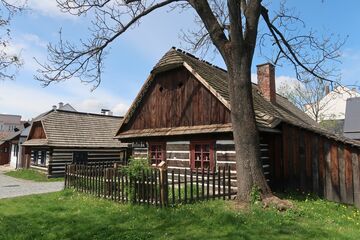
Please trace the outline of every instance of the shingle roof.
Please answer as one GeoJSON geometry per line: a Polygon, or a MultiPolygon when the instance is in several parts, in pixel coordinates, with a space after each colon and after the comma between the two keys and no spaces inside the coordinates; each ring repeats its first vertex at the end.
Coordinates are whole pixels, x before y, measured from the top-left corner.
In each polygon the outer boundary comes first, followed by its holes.
{"type": "Polygon", "coordinates": [[[47,139],[32,139],[28,140],[23,144],[26,146],[47,146],[66,147],[95,148],[112,148],[127,147],[127,145],[120,143],[118,140],[112,139],[122,121],[121,117],[110,116],[95,114],[55,110],[41,117],[37,121],[41,122],[46,134],[47,139]]]}
{"type": "Polygon", "coordinates": [[[12,131],[8,132],[0,132],[0,140],[4,141],[8,141],[12,139],[20,134],[20,131],[12,131]]]}
{"type": "MultiPolygon", "coordinates": [[[[264,128],[275,128],[279,123],[284,122],[296,126],[310,130],[341,141],[348,141],[348,139],[343,138],[332,133],[323,128],[305,113],[303,112],[281,95],[277,94],[276,99],[276,104],[273,104],[265,99],[260,92],[257,85],[253,83],[253,95],[254,109],[258,126],[264,128]]],[[[224,103],[230,110],[227,71],[202,60],[201,60],[190,54],[178,49],[173,48],[165,54],[155,66],[152,71],[152,75],[172,69],[184,66],[193,74],[204,80],[207,85],[222,99],[224,103]]],[[[150,76],[148,80],[144,85],[125,117],[123,123],[126,124],[132,116],[141,102],[144,95],[154,78],[150,76]]],[[[117,136],[121,139],[121,135],[127,135],[128,131],[126,132],[117,136]]],[[[352,144],[358,144],[353,142],[351,141],[352,144]]]]}
{"type": "MultiPolygon", "coordinates": [[[[228,80],[226,71],[207,62],[199,60],[194,56],[180,50],[172,49],[168,52],[167,52],[154,68],[153,72],[159,72],[172,67],[170,66],[181,66],[184,62],[187,64],[198,74],[218,93],[229,103],[230,99],[228,89],[228,80]]],[[[277,94],[276,104],[273,104],[266,100],[262,96],[256,84],[253,84],[254,109],[256,114],[257,122],[269,127],[273,127],[271,123],[277,119],[284,120],[294,124],[299,122],[303,124],[319,127],[317,123],[306,114],[304,113],[283,97],[277,94]]]]}

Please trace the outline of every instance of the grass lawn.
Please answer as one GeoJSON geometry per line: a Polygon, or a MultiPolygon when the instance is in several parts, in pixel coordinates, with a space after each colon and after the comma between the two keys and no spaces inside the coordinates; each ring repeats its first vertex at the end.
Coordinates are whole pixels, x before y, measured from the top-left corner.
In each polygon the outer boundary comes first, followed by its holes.
{"type": "Polygon", "coordinates": [[[35,170],[29,169],[19,169],[21,170],[9,171],[11,172],[6,172],[5,175],[21,179],[30,180],[38,182],[49,182],[60,181],[64,181],[64,178],[49,178],[43,173],[35,170]]]}
{"type": "Polygon", "coordinates": [[[139,239],[360,239],[360,211],[354,208],[317,199],[294,199],[295,209],[283,213],[270,209],[264,210],[256,206],[246,210],[234,210],[232,202],[216,201],[206,202],[166,209],[158,209],[154,207],[124,205],[105,200],[97,199],[87,195],[76,193],[70,190],[61,192],[0,200],[0,239],[130,239],[134,240],[139,239]]]}

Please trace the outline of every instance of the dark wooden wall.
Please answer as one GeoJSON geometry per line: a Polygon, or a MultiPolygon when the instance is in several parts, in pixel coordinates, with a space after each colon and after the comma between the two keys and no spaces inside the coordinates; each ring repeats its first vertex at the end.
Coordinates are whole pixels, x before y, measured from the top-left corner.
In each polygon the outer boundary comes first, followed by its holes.
{"type": "Polygon", "coordinates": [[[7,142],[6,142],[1,145],[0,146],[0,165],[8,164],[10,160],[10,144],[7,142]]]}
{"type": "Polygon", "coordinates": [[[152,83],[148,92],[144,97],[143,101],[134,115],[136,117],[131,120],[125,130],[134,129],[139,129],[160,128],[184,126],[207,125],[214,124],[227,123],[231,123],[230,111],[197,80],[184,68],[179,68],[162,73],[157,75],[152,83]]]}
{"type": "MultiPolygon", "coordinates": [[[[274,158],[274,175],[273,180],[275,184],[275,188],[282,190],[298,190],[305,192],[314,193],[329,200],[349,204],[354,204],[360,208],[360,160],[359,149],[324,137],[314,133],[301,129],[287,125],[283,125],[282,144],[276,144],[276,154],[283,154],[278,158],[274,158]]],[[[274,142],[280,141],[280,139],[275,139],[274,142]]]]}
{"type": "Polygon", "coordinates": [[[48,173],[49,177],[63,176],[65,171],[65,165],[72,163],[73,159],[73,153],[76,152],[83,151],[88,153],[88,163],[95,162],[104,162],[109,161],[126,162],[126,149],[76,149],[58,148],[54,148],[51,152],[48,169],[48,173]]]}
{"type": "Polygon", "coordinates": [[[41,123],[42,122],[34,122],[30,132],[28,140],[29,139],[45,139],[46,137],[45,132],[41,123]]]}

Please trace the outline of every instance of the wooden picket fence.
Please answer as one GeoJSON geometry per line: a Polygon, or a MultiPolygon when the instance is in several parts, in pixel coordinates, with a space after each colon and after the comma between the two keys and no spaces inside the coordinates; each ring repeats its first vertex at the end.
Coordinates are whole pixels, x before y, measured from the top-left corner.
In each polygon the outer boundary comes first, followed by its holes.
{"type": "Polygon", "coordinates": [[[178,204],[185,204],[214,199],[231,199],[237,194],[231,183],[231,173],[230,168],[221,168],[216,170],[200,170],[190,171],[185,169],[183,172],[172,170],[171,171],[154,168],[148,171],[143,171],[137,176],[131,176],[126,172],[122,166],[109,167],[93,165],[79,165],[74,164],[66,166],[65,173],[65,187],[70,188],[102,198],[110,199],[116,202],[153,205],[161,207],[166,206],[174,206],[178,204]]]}

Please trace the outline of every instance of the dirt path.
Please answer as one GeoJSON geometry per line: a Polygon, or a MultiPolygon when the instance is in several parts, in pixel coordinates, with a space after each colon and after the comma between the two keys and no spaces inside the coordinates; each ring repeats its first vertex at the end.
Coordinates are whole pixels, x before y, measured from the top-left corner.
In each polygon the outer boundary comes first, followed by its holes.
{"type": "Polygon", "coordinates": [[[9,198],[34,194],[38,194],[52,192],[61,191],[64,186],[64,182],[37,182],[26,180],[19,179],[4,175],[6,170],[0,168],[0,199],[5,198],[9,198]]]}

